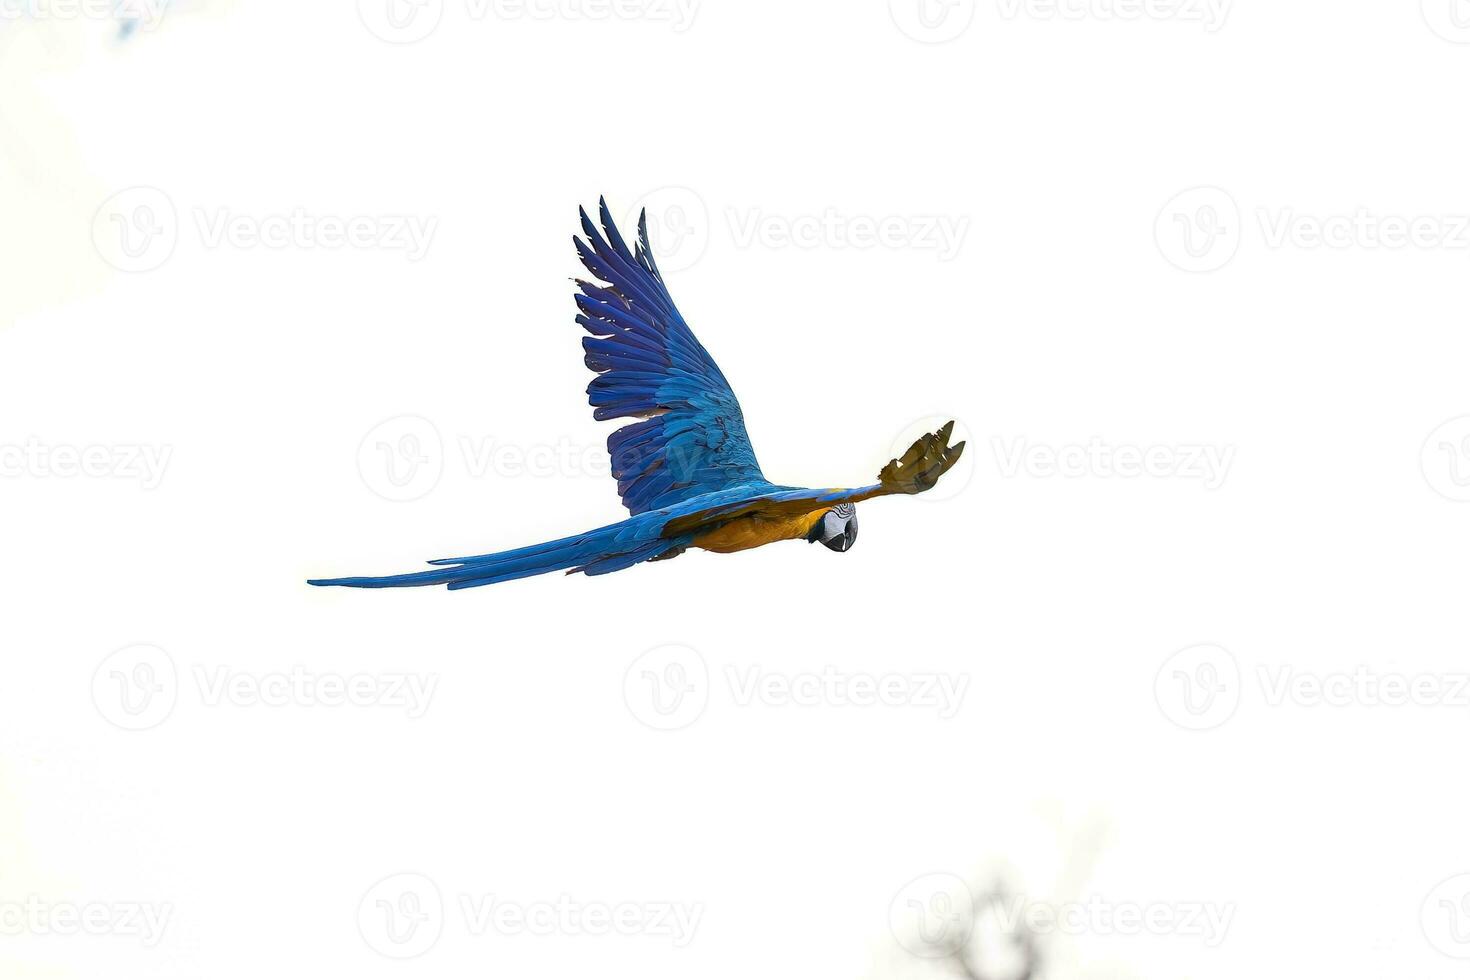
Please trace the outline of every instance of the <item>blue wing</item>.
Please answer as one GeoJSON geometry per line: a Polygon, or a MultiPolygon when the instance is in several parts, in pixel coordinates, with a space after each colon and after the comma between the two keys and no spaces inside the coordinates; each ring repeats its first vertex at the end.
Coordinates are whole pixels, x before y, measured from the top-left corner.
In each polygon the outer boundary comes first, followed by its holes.
{"type": "Polygon", "coordinates": [[[582,208],[581,221],[586,240],[574,237],[579,258],[598,283],[578,280],[578,321],[591,336],[583,338],[586,366],[600,374],[586,389],[596,419],[635,418],[643,420],[619,429],[608,438],[608,450],[622,501],[633,515],[668,506],[730,485],[765,482],[748,437],[739,403],[719,367],[693,334],[672,301],[656,265],[648,241],[646,215],[640,215],[636,248],[630,250],[613,222],[604,199],[598,202],[602,235],[582,208]]]}

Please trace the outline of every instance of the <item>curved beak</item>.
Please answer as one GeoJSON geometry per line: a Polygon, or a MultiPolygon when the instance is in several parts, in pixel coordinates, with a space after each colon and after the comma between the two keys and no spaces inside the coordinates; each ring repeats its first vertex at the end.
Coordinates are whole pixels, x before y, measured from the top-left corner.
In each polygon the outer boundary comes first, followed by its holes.
{"type": "Polygon", "coordinates": [[[856,520],[850,520],[846,523],[842,535],[837,539],[827,543],[828,547],[837,552],[844,552],[850,549],[855,542],[857,534],[856,520]]]}
{"type": "Polygon", "coordinates": [[[819,542],[833,551],[844,552],[852,547],[857,535],[856,518],[843,519],[833,512],[828,512],[814,528],[809,538],[811,542],[819,542]]]}

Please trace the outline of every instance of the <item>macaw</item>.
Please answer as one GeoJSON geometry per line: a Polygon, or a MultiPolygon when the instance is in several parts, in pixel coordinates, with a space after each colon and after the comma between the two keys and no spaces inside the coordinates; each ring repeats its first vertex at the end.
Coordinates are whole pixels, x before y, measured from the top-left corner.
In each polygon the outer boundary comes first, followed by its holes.
{"type": "Polygon", "coordinates": [[[598,374],[586,390],[596,419],[637,418],[607,439],[612,471],[630,518],[585,533],[509,551],[431,561],[429,570],[396,575],[309,580],[311,585],[365,588],[447,585],[449,589],[471,588],[561,570],[599,575],[677,556],[690,547],[730,554],[782,540],[806,540],[842,553],[853,547],[858,529],[856,503],[888,494],[916,494],[929,490],[958,459],[965,443],[948,446],[954,422],[921,437],[900,457],[883,466],[875,484],[858,488],[810,489],[772,484],[763,475],[749,440],[738,401],[722,371],[694,335],[672,301],[649,245],[646,214],[640,214],[636,247],[630,250],[615,225],[604,200],[600,200],[601,235],[583,208],[579,211],[585,239],[573,235],[576,252],[596,283],[578,279],[576,320],[589,335],[582,338],[585,365],[598,374]]]}

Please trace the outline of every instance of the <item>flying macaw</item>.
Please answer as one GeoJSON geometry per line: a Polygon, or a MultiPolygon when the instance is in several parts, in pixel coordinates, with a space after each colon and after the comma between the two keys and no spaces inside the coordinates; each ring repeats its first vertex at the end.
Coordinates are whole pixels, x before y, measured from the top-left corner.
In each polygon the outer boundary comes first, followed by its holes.
{"type": "Polygon", "coordinates": [[[954,422],[920,438],[899,458],[882,467],[877,484],[853,489],[810,489],[772,484],[762,475],[747,434],[741,409],[728,381],[676,309],[650,250],[645,213],[639,216],[637,248],[630,250],[613,222],[604,199],[600,201],[601,235],[583,208],[579,211],[586,240],[573,236],[582,264],[602,285],[578,279],[577,321],[590,335],[583,338],[586,365],[598,374],[586,390],[596,419],[638,418],[610,435],[608,449],[621,500],[632,515],[623,521],[573,536],[510,551],[431,561],[429,570],[398,575],[310,580],[311,585],[368,588],[445,585],[452,589],[471,588],[560,570],[598,576],[640,563],[673,558],[691,547],[728,554],[779,541],[803,539],[845,553],[857,537],[856,502],[888,494],[918,494],[931,488],[959,457],[965,444],[948,445],[954,422]]]}

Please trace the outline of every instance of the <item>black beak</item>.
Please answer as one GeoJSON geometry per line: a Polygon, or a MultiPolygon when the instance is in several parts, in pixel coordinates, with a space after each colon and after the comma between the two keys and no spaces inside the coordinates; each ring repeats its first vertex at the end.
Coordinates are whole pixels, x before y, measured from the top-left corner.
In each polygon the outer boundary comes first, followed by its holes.
{"type": "Polygon", "coordinates": [[[838,552],[845,552],[851,548],[857,537],[857,523],[855,518],[849,518],[845,520],[834,513],[828,513],[812,530],[808,540],[821,543],[829,549],[838,552]]]}

